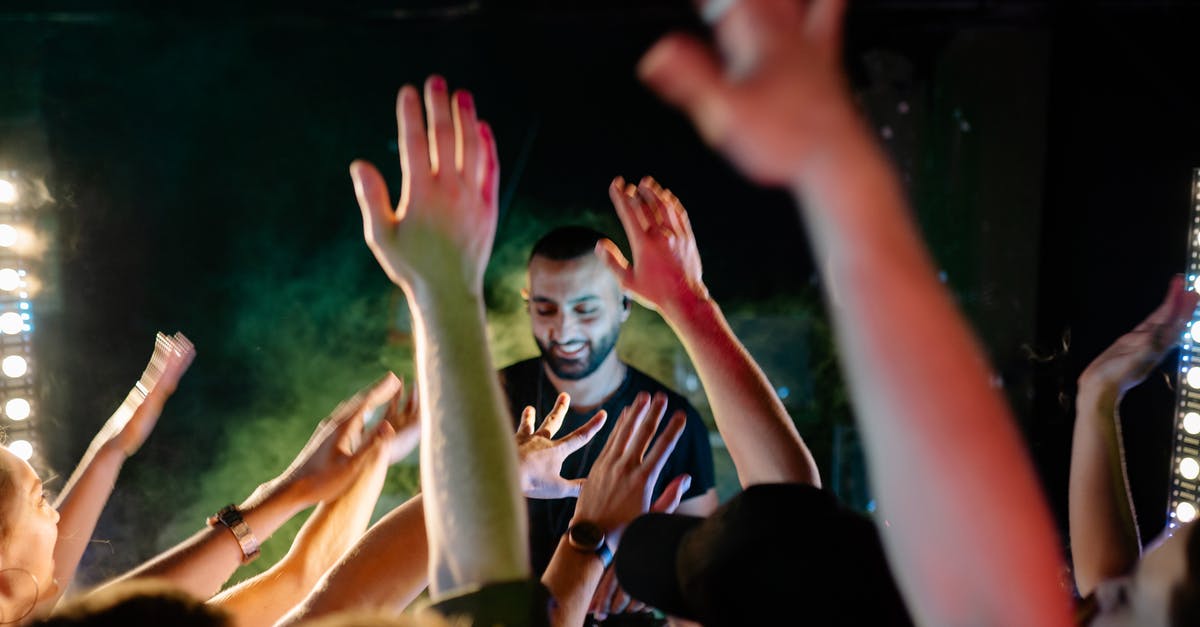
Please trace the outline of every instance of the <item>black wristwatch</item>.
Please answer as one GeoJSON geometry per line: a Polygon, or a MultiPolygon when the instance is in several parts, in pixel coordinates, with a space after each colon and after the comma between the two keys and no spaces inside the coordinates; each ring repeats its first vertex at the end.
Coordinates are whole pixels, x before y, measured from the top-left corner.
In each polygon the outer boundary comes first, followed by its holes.
{"type": "Polygon", "coordinates": [[[599,556],[605,569],[612,563],[613,553],[608,547],[606,541],[606,532],[598,525],[588,521],[580,521],[570,526],[567,532],[567,540],[569,545],[578,551],[592,553],[599,556]]]}
{"type": "Polygon", "coordinates": [[[260,552],[259,542],[244,519],[239,509],[233,503],[223,508],[217,513],[209,518],[207,522],[210,527],[214,527],[219,524],[223,525],[229,529],[238,543],[243,555],[243,564],[247,564],[259,556],[260,552]]]}

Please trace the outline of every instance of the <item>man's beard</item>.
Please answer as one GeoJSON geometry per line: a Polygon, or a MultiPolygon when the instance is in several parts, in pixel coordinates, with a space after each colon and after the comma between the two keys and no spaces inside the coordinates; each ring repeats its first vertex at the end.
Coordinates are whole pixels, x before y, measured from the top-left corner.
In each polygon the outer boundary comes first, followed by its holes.
{"type": "Polygon", "coordinates": [[[542,358],[556,376],[565,380],[580,380],[589,376],[595,372],[614,349],[618,339],[620,326],[616,324],[607,333],[600,337],[594,346],[590,341],[586,343],[587,347],[586,358],[570,359],[560,357],[551,350],[556,343],[548,347],[542,343],[540,339],[534,336],[542,358]]]}

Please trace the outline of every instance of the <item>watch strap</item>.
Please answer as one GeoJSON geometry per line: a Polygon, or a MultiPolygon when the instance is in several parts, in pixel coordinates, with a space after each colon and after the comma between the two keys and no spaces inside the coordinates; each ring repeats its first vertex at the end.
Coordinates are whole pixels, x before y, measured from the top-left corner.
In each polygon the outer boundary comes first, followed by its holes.
{"type": "Polygon", "coordinates": [[[229,504],[208,520],[209,527],[214,527],[219,524],[229,529],[238,543],[243,555],[243,564],[249,563],[260,555],[260,543],[246,522],[237,506],[233,504],[229,504]]]}

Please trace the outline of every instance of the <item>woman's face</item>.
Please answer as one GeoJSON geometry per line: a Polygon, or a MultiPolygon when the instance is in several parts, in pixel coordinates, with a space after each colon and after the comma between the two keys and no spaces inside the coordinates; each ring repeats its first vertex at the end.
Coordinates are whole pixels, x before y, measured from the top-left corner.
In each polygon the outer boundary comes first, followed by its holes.
{"type": "MultiPolygon", "coordinates": [[[[0,550],[0,569],[24,569],[36,580],[39,597],[44,598],[56,592],[57,585],[54,579],[54,549],[57,538],[57,525],[59,514],[44,496],[42,482],[30,465],[0,446],[0,463],[11,478],[12,493],[0,497],[7,499],[4,510],[7,535],[0,550]]],[[[12,582],[15,594],[25,594],[20,582],[12,582]]]]}

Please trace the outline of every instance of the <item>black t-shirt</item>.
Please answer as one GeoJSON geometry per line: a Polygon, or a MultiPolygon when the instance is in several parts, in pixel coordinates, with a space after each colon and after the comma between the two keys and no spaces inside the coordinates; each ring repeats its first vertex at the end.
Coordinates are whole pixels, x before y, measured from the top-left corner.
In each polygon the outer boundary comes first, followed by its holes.
{"type": "MultiPolygon", "coordinates": [[[[627,373],[618,389],[601,407],[584,415],[570,408],[556,437],[562,437],[585,423],[599,409],[606,410],[609,417],[602,429],[588,444],[565,459],[562,468],[562,476],[569,479],[586,477],[606,442],[622,410],[633,402],[637,394],[644,391],[650,393],[662,392],[668,395],[668,407],[658,433],[666,427],[667,420],[676,410],[683,409],[688,417],[685,429],[659,477],[654,490],[655,500],[672,479],[685,473],[692,477],[691,485],[682,500],[702,495],[715,485],[712,453],[707,429],[695,408],[683,397],[646,374],[628,366],[627,373]]],[[[500,372],[501,384],[507,396],[515,430],[524,406],[534,406],[539,423],[553,407],[558,392],[545,374],[540,357],[512,364],[500,372]]],[[[529,518],[529,535],[533,573],[538,578],[544,572],[573,515],[576,498],[561,499],[527,499],[529,518]]]]}

